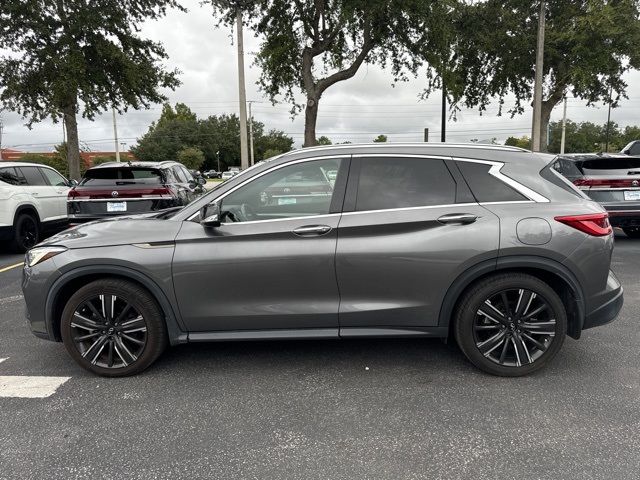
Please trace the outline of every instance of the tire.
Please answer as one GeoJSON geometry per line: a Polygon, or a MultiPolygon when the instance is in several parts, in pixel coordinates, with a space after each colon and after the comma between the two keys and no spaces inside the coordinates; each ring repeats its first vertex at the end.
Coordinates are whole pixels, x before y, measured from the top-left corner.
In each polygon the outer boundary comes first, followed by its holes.
{"type": "Polygon", "coordinates": [[[493,375],[510,377],[526,375],[536,371],[548,364],[562,347],[567,332],[567,320],[566,311],[560,298],[550,286],[533,276],[520,273],[506,273],[485,278],[472,286],[460,298],[454,317],[454,333],[458,344],[469,360],[480,369],[493,375]]]}
{"type": "Polygon", "coordinates": [[[137,374],[149,367],[161,354],[167,343],[167,335],[162,312],[155,300],[145,289],[129,281],[113,279],[97,280],[82,287],[69,299],[62,313],[61,326],[61,334],[65,347],[74,360],[85,369],[97,375],[107,377],[123,377],[137,374]]]}
{"type": "Polygon", "coordinates": [[[639,239],[640,237],[640,227],[623,227],[622,229],[626,235],[630,238],[635,239],[639,239]]]}
{"type": "Polygon", "coordinates": [[[31,214],[24,213],[17,216],[14,225],[14,237],[12,245],[14,250],[19,253],[23,253],[36,245],[39,241],[40,237],[40,233],[37,219],[31,214]]]}

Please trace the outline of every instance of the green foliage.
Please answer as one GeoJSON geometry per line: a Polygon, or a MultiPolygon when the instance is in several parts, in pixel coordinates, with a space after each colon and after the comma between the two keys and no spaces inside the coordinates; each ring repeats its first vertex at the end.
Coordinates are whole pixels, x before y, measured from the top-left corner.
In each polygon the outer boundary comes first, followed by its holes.
{"type": "Polygon", "coordinates": [[[159,43],[139,38],[139,27],[145,20],[163,17],[168,7],[183,8],[174,0],[103,0],[99,2],[82,0],[63,0],[45,2],[38,0],[3,0],[0,15],[0,49],[18,54],[0,56],[0,100],[6,109],[18,112],[32,124],[50,116],[55,122],[63,118],[67,127],[69,142],[69,165],[73,178],[79,177],[79,150],[76,117],[82,108],[82,115],[92,120],[97,113],[115,108],[122,113],[130,106],[137,109],[167,99],[158,88],[175,88],[179,83],[177,77],[178,71],[167,72],[159,62],[168,57],[159,43]]]}
{"type": "MultiPolygon", "coordinates": [[[[626,94],[627,85],[622,77],[625,72],[640,65],[640,3],[636,0],[547,0],[544,59],[544,79],[545,87],[541,120],[543,137],[546,138],[546,128],[552,108],[561,101],[564,94],[568,92],[590,104],[601,101],[609,102],[611,88],[613,92],[611,99],[614,108],[626,94]]],[[[487,0],[482,2],[470,2],[458,9],[455,23],[457,32],[451,65],[450,92],[454,106],[478,107],[482,111],[497,97],[501,112],[504,102],[516,99],[509,111],[512,115],[519,114],[530,104],[533,94],[535,57],[539,10],[539,1],[505,0],[487,0]]]]}
{"type": "Polygon", "coordinates": [[[388,141],[388,137],[386,135],[382,134],[379,135],[379,136],[374,139],[373,140],[374,143],[385,143],[388,141]]]}
{"type": "Polygon", "coordinates": [[[326,136],[322,136],[318,138],[317,137],[315,145],[332,145],[332,141],[327,137],[326,136]]]}
{"type": "Polygon", "coordinates": [[[199,170],[204,161],[204,155],[202,151],[196,148],[188,147],[178,152],[177,157],[178,161],[184,165],[189,169],[194,170],[199,170]]]}
{"type": "MultiPolygon", "coordinates": [[[[232,166],[239,166],[241,157],[240,146],[240,120],[236,114],[213,116],[200,120],[186,105],[178,104],[174,110],[169,105],[164,106],[160,119],[152,124],[146,134],[138,139],[138,143],[129,149],[137,159],[143,161],[177,160],[179,152],[191,147],[202,152],[204,159],[199,168],[205,170],[218,168],[218,160],[223,171],[232,166]]],[[[255,162],[264,159],[266,150],[276,150],[280,152],[291,151],[294,140],[281,131],[271,129],[265,136],[263,123],[253,120],[254,154],[255,162]]]]}
{"type": "MultiPolygon", "coordinates": [[[[263,39],[255,61],[261,72],[259,86],[274,103],[282,96],[285,102],[293,105],[293,113],[299,113],[303,107],[294,96],[300,89],[306,94],[305,125],[305,146],[314,145],[318,103],[323,92],[336,83],[353,77],[362,64],[379,64],[390,69],[396,81],[406,80],[408,75],[415,74],[425,59],[429,64],[426,82],[430,88],[437,84],[436,76],[431,66],[443,62],[443,57],[453,32],[449,19],[453,7],[462,0],[262,0],[254,2],[243,2],[244,20],[257,36],[263,39]]],[[[236,3],[225,0],[206,0],[213,5],[215,14],[222,14],[221,22],[232,27],[236,20],[236,3]]]]}
{"type": "MultiPolygon", "coordinates": [[[[117,161],[117,157],[114,155],[105,155],[103,156],[99,156],[93,157],[92,162],[92,166],[97,166],[104,163],[114,162],[117,161]]],[[[129,159],[127,158],[126,158],[122,155],[120,155],[121,159],[121,161],[126,161],[129,159]]]]}
{"type": "Polygon", "coordinates": [[[264,159],[266,159],[280,155],[285,152],[273,149],[269,149],[264,152],[264,159]]]}
{"type": "Polygon", "coordinates": [[[24,162],[41,164],[49,166],[55,169],[64,176],[68,178],[68,165],[65,159],[64,159],[58,155],[54,156],[48,156],[40,154],[32,153],[28,153],[21,156],[19,161],[24,162]]]}
{"type": "Polygon", "coordinates": [[[524,136],[520,138],[512,137],[507,138],[505,142],[505,145],[514,146],[526,149],[530,149],[531,147],[531,140],[528,136],[524,136]]]}
{"type": "MultiPolygon", "coordinates": [[[[601,125],[596,125],[591,122],[584,122],[576,123],[567,119],[565,133],[565,153],[585,153],[602,151],[606,151],[607,137],[607,124],[601,125]]],[[[618,152],[629,142],[635,140],[640,140],[640,127],[636,126],[628,126],[622,129],[614,122],[609,123],[609,135],[608,152],[618,152]]],[[[561,148],[562,121],[550,122],[550,139],[549,152],[555,153],[559,153],[561,148]]]]}

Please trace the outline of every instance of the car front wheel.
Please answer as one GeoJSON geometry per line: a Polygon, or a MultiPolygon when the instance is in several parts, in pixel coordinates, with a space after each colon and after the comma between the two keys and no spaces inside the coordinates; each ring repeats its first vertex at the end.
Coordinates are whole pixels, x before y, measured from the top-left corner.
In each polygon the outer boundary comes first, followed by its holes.
{"type": "Polygon", "coordinates": [[[551,287],[537,278],[526,274],[508,273],[491,276],[480,281],[465,292],[459,302],[454,319],[454,333],[459,346],[472,363],[482,370],[491,374],[501,376],[519,376],[529,374],[547,365],[558,352],[563,344],[567,328],[567,320],[565,308],[559,297],[551,287]]]}
{"type": "Polygon", "coordinates": [[[13,245],[15,250],[19,253],[23,253],[36,245],[39,240],[40,234],[37,221],[31,214],[21,214],[15,219],[14,230],[14,240],[13,245]]]}
{"type": "Polygon", "coordinates": [[[161,310],[151,295],[138,285],[124,280],[112,279],[105,279],[92,282],[79,289],[69,300],[63,311],[61,322],[61,335],[66,349],[77,363],[87,370],[97,375],[109,377],[119,377],[137,374],[145,369],[155,361],[165,348],[167,341],[166,329],[161,310]]]}

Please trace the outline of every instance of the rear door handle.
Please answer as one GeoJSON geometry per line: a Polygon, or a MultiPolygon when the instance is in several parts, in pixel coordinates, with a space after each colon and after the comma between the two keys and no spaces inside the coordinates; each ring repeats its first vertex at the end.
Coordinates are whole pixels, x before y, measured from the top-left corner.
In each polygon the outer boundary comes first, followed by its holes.
{"type": "Polygon", "coordinates": [[[307,226],[297,228],[293,230],[293,233],[299,236],[318,236],[323,235],[328,233],[333,229],[329,226],[325,225],[313,225],[307,226]]]}
{"type": "Polygon", "coordinates": [[[479,216],[473,214],[465,213],[461,214],[449,214],[441,216],[437,220],[442,223],[445,224],[453,223],[468,224],[475,222],[479,216]]]}

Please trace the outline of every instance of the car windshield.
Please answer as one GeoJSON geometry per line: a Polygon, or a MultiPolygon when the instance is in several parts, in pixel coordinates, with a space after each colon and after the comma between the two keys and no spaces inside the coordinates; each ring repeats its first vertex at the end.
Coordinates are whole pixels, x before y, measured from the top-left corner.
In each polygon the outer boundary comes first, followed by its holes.
{"type": "Polygon", "coordinates": [[[124,167],[122,168],[103,168],[89,169],[84,175],[79,185],[82,186],[105,186],[135,184],[154,184],[165,183],[163,174],[160,169],[150,168],[124,167]]]}

